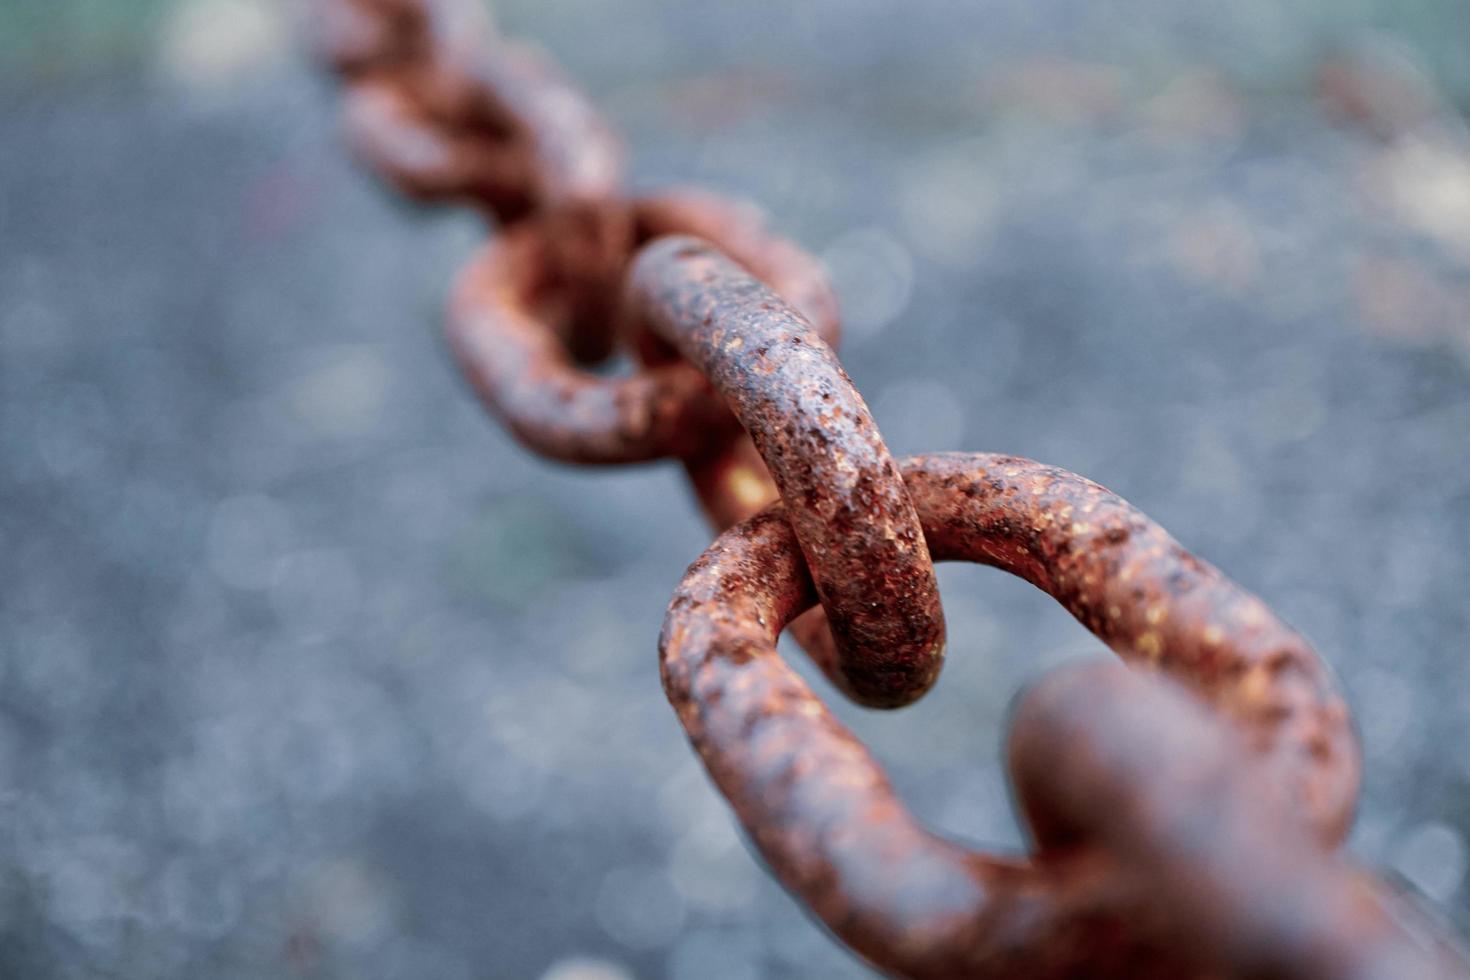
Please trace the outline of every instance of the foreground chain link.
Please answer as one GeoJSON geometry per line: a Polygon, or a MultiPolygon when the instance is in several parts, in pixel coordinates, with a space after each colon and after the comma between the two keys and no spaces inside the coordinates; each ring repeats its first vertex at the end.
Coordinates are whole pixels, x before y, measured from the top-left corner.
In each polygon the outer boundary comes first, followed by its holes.
{"type": "Polygon", "coordinates": [[[501,229],[461,275],[448,315],[449,342],[473,390],[524,446],[547,457],[590,465],[680,459],[720,539],[690,568],[671,605],[659,642],[664,689],[709,772],[775,875],[837,936],[882,971],[912,977],[1053,977],[1470,978],[1457,938],[1421,905],[1338,855],[1358,796],[1361,758],[1346,708],[1325,665],[1300,635],[1122,500],[1080,476],[1018,458],[949,454],[894,461],[834,351],[840,339],[835,299],[817,261],[767,230],[757,209],[690,189],[631,199],[623,191],[621,146],[590,106],[536,51],[496,37],[477,0],[315,0],[320,53],[346,81],[348,136],[361,157],[411,197],[480,207],[501,229]],[[1131,667],[1092,663],[1052,672],[1021,699],[1009,737],[1010,778],[1035,847],[1029,858],[995,858],[927,833],[899,802],[879,766],[775,652],[787,626],[843,694],[871,706],[894,707],[916,700],[938,679],[946,637],[932,560],[978,561],[1016,574],[1052,596],[1131,667]],[[635,360],[633,373],[610,377],[586,369],[620,348],[635,360]]]}

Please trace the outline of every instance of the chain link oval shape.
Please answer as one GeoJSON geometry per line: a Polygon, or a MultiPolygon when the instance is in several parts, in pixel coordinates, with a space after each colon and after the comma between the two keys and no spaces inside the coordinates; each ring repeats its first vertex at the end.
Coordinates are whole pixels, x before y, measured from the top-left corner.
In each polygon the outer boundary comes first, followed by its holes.
{"type": "Polygon", "coordinates": [[[1293,977],[1317,955],[1429,968],[1449,953],[1398,926],[1392,896],[1329,854],[1342,836],[1357,793],[1359,754],[1342,701],[1317,654],[1256,599],[1195,558],[1126,502],[1074,474],[1013,457],[953,454],[910,459],[904,473],[936,560],[971,560],[1008,570],[1044,590],[1148,679],[1140,682],[1096,672],[1039,690],[1020,712],[1012,759],[1024,809],[1043,854],[1031,864],[990,857],[930,835],[902,807],[878,765],[775,652],[776,636],[817,595],[782,504],[728,531],[694,564],[676,592],[659,640],[665,690],[712,777],[777,876],[842,939],[881,968],[908,976],[1180,976],[1239,960],[1295,964],[1293,977]],[[1208,951],[1179,936],[1211,937],[1208,951]],[[1254,948],[1226,948],[1252,935],[1254,948]],[[1303,895],[1318,901],[1291,912],[1303,895]],[[1175,682],[1159,690],[1158,673],[1175,682]]]}
{"type": "Polygon", "coordinates": [[[740,419],[774,479],[813,576],[836,643],[836,662],[822,664],[850,697],[869,706],[892,707],[913,701],[933,685],[943,662],[945,630],[933,567],[912,502],[868,409],[830,347],[800,314],[731,260],[697,238],[671,235],[644,248],[629,273],[628,304],[632,319],[662,337],[702,371],[740,419]]]}

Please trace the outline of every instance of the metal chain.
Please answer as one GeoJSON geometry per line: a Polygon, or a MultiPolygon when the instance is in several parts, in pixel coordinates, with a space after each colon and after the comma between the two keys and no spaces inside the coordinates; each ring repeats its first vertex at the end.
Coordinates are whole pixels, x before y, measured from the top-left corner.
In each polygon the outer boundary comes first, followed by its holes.
{"type": "Polygon", "coordinates": [[[922,456],[895,462],[834,351],[840,339],[836,300],[817,260],[766,230],[759,210],[703,191],[679,190],[633,200],[622,191],[622,149],[590,105],[534,50],[496,37],[478,0],[315,0],[320,53],[345,81],[347,134],[360,157],[409,196],[481,207],[500,230],[466,267],[449,308],[448,342],[480,399],[529,450],[586,465],[680,459],[719,538],[689,570],[674,596],[659,641],[663,687],[712,778],[778,879],[844,942],[883,972],[912,977],[1055,977],[1470,978],[1458,938],[1421,905],[1336,852],[1350,824],[1360,782],[1360,749],[1329,669],[1296,631],[1120,498],[1077,475],[1022,459],[989,455],[922,456]],[[942,667],[945,634],[932,560],[969,560],[1009,570],[1051,595],[1135,670],[1108,664],[1061,668],[1035,686],[1017,708],[1008,744],[1012,783],[1035,848],[1025,859],[972,852],[923,830],[898,800],[878,764],[776,653],[776,639],[787,626],[844,694],[867,705],[895,707],[923,695],[942,667]],[[638,361],[635,374],[609,378],[584,369],[621,347],[638,361]]]}

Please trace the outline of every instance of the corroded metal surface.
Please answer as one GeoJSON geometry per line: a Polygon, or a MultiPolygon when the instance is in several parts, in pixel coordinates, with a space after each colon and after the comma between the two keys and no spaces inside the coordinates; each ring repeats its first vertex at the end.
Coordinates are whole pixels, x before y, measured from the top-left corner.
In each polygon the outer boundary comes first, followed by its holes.
{"type": "Polygon", "coordinates": [[[384,80],[368,78],[353,87],[346,98],[346,132],[358,155],[376,170],[388,175],[400,191],[418,200],[429,201],[463,196],[483,204],[496,214],[511,215],[523,213],[531,206],[527,196],[532,164],[523,154],[507,152],[498,138],[471,133],[450,137],[431,121],[400,87],[384,80]]]}
{"type": "Polygon", "coordinates": [[[1235,720],[1278,780],[1292,787],[1295,807],[1326,843],[1337,843],[1346,832],[1359,786],[1359,753],[1344,703],[1321,659],[1299,634],[1283,623],[1259,600],[1192,555],[1144,515],[1097,484],[1063,470],[1008,457],[945,455],[920,458],[910,490],[937,558],[978,561],[1011,571],[1049,594],[1128,663],[1164,672],[1183,682],[1235,720]]]}
{"type": "Polygon", "coordinates": [[[875,706],[894,706],[918,698],[935,680],[943,661],[944,627],[931,561],[913,509],[896,468],[863,401],[830,348],[803,317],[731,260],[696,238],[671,236],[646,247],[630,273],[629,304],[632,318],[662,336],[705,373],[750,433],[775,481],[815,579],[839,651],[834,679],[855,699],[875,706]]]}
{"type": "Polygon", "coordinates": [[[467,174],[465,185],[421,186],[416,175],[437,156],[423,134],[432,129],[445,147],[463,142],[495,146],[503,155],[521,155],[525,195],[536,208],[548,209],[580,203],[615,203],[620,197],[623,152],[620,143],[585,98],[536,49],[495,37],[479,4],[450,0],[322,0],[315,5],[318,44],[325,59],[355,87],[363,84],[391,88],[401,96],[402,132],[384,126],[360,135],[363,144],[398,143],[418,146],[421,154],[385,151],[384,160],[403,164],[384,168],[384,174],[406,189],[427,196],[473,196],[477,177],[467,174]]]}
{"type": "MultiPolygon", "coordinates": [[[[1011,782],[1037,847],[1036,866],[1045,869],[1084,853],[1104,853],[1114,863],[1113,880],[1132,882],[1140,906],[1121,918],[1126,931],[1140,923],[1159,923],[1161,956],[1111,970],[1117,976],[1146,975],[1177,955],[1191,968],[1186,975],[1315,978],[1465,977],[1467,957],[1455,936],[1413,899],[1333,853],[1319,828],[1303,824],[1298,794],[1303,777],[1262,759],[1238,716],[1233,724],[1169,678],[1108,663],[1087,663],[1058,669],[1029,691],[1015,712],[1009,743],[1011,782]]],[[[1103,976],[1090,949],[1077,950],[1078,971],[1103,976]]]]}
{"type": "Polygon", "coordinates": [[[1327,854],[1341,836],[1356,795],[1359,754],[1339,696],[1314,652],[1255,599],[1179,547],[1167,534],[1119,498],[1073,474],[1012,457],[955,455],[915,458],[906,464],[907,481],[935,558],[977,561],[1003,568],[1046,590],[1129,662],[1182,684],[1089,669],[1049,680],[1030,696],[1018,714],[1011,755],[1022,806],[1041,849],[1036,862],[1025,864],[974,854],[925,832],[900,804],[878,765],[775,652],[775,637],[817,597],[782,506],[729,530],[692,568],[674,596],[660,641],[665,689],[713,778],[776,873],[839,936],[880,967],[910,976],[1176,976],[1227,968],[1231,975],[1380,976],[1379,958],[1432,975],[1455,965],[1447,947],[1426,947],[1396,925],[1396,898],[1327,854]]]}
{"type": "Polygon", "coordinates": [[[836,297],[822,264],[793,242],[768,231],[766,213],[756,205],[695,188],[672,188],[636,201],[635,216],[639,244],[645,244],[665,235],[689,235],[709,241],[767,285],[811,323],[824,342],[835,349],[841,342],[841,323],[836,297]]]}
{"type": "Polygon", "coordinates": [[[631,376],[607,378],[580,369],[551,322],[554,310],[537,311],[537,296],[544,291],[549,268],[544,237],[533,224],[505,232],[477,255],[457,286],[448,321],[448,337],[462,370],[481,398],[525,446],[551,458],[580,463],[630,462],[693,454],[712,428],[729,416],[711,397],[704,379],[687,365],[673,363],[646,368],[631,376]]]}
{"type": "Polygon", "coordinates": [[[631,200],[622,191],[622,147],[586,101],[537,51],[497,38],[475,0],[318,0],[320,50],[346,83],[348,132],[363,159],[412,196],[477,204],[502,226],[461,277],[449,316],[449,341],[476,392],[528,448],[556,460],[614,464],[678,457],[714,527],[731,529],[693,566],[674,599],[659,642],[665,689],[709,771],[777,875],[842,940],[885,971],[919,977],[1470,977],[1453,936],[1392,889],[1338,856],[1358,792],[1359,754],[1345,707],[1325,666],[1297,633],[1119,498],[1076,475],[1007,456],[917,456],[901,475],[837,357],[838,310],[819,262],[766,230],[757,210],[691,189],[631,200]],[[1000,566],[1046,591],[1129,664],[1072,667],[1046,678],[1018,707],[1009,746],[1012,781],[1036,851],[1024,860],[989,857],[931,835],[906,812],[875,762],[774,652],[787,625],[844,693],[869,705],[896,706],[918,698],[937,678],[945,633],[930,555],[1000,566]],[[633,368],[622,376],[586,371],[621,345],[633,368]]]}
{"type": "MultiPolygon", "coordinates": [[[[735,425],[726,408],[713,394],[700,371],[678,359],[649,364],[625,377],[608,377],[579,368],[563,337],[569,316],[552,253],[555,236],[534,222],[507,229],[472,261],[460,281],[450,310],[448,335],[462,370],[482,399],[527,447],[552,458],[581,463],[629,463],[675,456],[702,465],[735,425]]],[[[677,192],[634,202],[632,208],[639,241],[681,230],[711,233],[730,254],[804,310],[810,310],[824,340],[837,341],[840,329],[835,300],[818,264],[794,245],[766,231],[758,210],[703,193],[677,192]]],[[[729,522],[747,515],[767,500],[755,500],[749,482],[731,492],[745,504],[728,513],[729,522]]]]}
{"type": "Polygon", "coordinates": [[[615,342],[609,318],[619,273],[631,242],[632,220],[622,195],[623,152],[621,144],[590,104],[538,50],[495,37],[480,5],[454,0],[324,0],[316,6],[318,43],[325,57],[348,82],[348,136],[359,155],[401,190],[421,200],[462,200],[480,205],[504,223],[533,217],[547,230],[547,259],[552,262],[569,310],[564,335],[575,360],[593,363],[609,355],[615,342]]]}

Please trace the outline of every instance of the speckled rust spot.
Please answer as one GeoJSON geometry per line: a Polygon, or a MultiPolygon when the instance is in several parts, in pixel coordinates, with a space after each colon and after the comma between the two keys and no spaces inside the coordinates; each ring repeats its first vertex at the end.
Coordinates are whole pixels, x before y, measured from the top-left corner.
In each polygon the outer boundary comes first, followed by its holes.
{"type": "Polygon", "coordinates": [[[1341,701],[1323,664],[1299,635],[1121,499],[1074,474],[1007,456],[955,455],[912,458],[905,479],[935,558],[977,561],[1006,569],[1047,591],[1126,660],[1145,667],[1135,640],[1154,630],[1160,641],[1153,673],[1090,665],[1061,672],[1038,687],[1019,708],[1010,749],[1018,797],[1040,849],[1030,861],[1001,860],[967,850],[925,832],[903,808],[877,764],[774,651],[778,632],[818,598],[782,504],[726,532],[692,567],[674,596],[659,642],[665,690],[710,774],[777,875],[838,936],[886,972],[918,977],[1465,976],[1465,968],[1442,931],[1405,907],[1395,894],[1331,853],[1346,827],[1358,786],[1358,750],[1341,701]]]}
{"type": "Polygon", "coordinates": [[[932,686],[943,662],[944,626],[932,564],[912,503],[864,402],[830,348],[801,314],[713,247],[694,237],[675,236],[655,241],[636,257],[630,276],[628,302],[632,320],[659,335],[705,373],[749,433],[773,477],[813,574],[836,644],[834,680],[854,699],[873,706],[897,706],[914,700],[932,686]]]}

